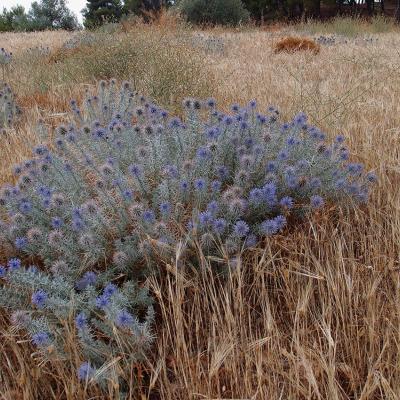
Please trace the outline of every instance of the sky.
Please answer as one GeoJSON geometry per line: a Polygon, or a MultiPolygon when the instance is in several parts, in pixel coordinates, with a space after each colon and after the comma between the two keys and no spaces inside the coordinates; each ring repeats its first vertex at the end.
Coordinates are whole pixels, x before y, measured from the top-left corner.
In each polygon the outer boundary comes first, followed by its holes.
{"type": "MultiPolygon", "coordinates": [[[[79,22],[82,22],[82,16],[80,12],[85,6],[86,2],[86,0],[66,0],[67,5],[69,9],[70,9],[77,15],[79,22]]],[[[26,11],[28,11],[32,2],[36,0],[0,0],[0,12],[4,6],[8,9],[12,7],[17,5],[21,5],[25,7],[26,11]]]]}

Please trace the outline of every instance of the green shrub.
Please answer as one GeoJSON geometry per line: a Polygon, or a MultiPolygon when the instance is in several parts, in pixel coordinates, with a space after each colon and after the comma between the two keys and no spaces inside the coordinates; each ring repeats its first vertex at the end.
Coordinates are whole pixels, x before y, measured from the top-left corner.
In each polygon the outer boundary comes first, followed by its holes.
{"type": "Polygon", "coordinates": [[[189,22],[197,24],[229,25],[236,25],[249,20],[249,12],[245,9],[241,0],[183,0],[181,6],[181,10],[189,22]]]}

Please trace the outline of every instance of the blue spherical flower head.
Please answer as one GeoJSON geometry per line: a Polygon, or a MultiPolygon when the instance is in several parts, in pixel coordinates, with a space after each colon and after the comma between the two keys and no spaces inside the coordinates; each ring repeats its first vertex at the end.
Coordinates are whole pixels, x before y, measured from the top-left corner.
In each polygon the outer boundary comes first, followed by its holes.
{"type": "Polygon", "coordinates": [[[301,112],[294,117],[293,122],[297,125],[304,125],[307,121],[307,116],[302,112],[301,112]]]}
{"type": "Polygon", "coordinates": [[[38,308],[40,309],[44,308],[46,302],[48,298],[48,296],[46,292],[42,290],[38,290],[33,293],[31,299],[32,303],[38,308]]]}
{"type": "Polygon", "coordinates": [[[153,224],[155,221],[155,215],[153,211],[151,210],[145,210],[142,215],[143,221],[147,224],[153,224]]]}
{"type": "Polygon", "coordinates": [[[180,188],[182,192],[186,192],[189,188],[189,183],[185,180],[184,180],[180,182],[180,188]]]}
{"type": "Polygon", "coordinates": [[[165,216],[169,214],[171,210],[171,204],[168,202],[162,202],[160,205],[160,210],[161,214],[165,216]]]}
{"type": "Polygon", "coordinates": [[[75,218],[82,218],[82,211],[80,207],[74,207],[72,210],[72,217],[75,218]]]}
{"type": "Polygon", "coordinates": [[[14,271],[19,269],[21,266],[21,260],[18,258],[12,258],[8,261],[7,265],[10,270],[10,271],[14,271]]]}
{"type": "Polygon", "coordinates": [[[344,136],[342,135],[338,135],[337,137],[336,135],[335,142],[340,144],[344,142],[345,140],[344,136]]]}
{"type": "Polygon", "coordinates": [[[51,224],[54,229],[60,229],[63,225],[63,220],[61,218],[57,217],[53,217],[52,220],[51,224]]]}
{"type": "Polygon", "coordinates": [[[322,183],[320,179],[316,177],[315,177],[310,180],[310,187],[313,189],[317,189],[321,187],[322,183]]]}
{"type": "Polygon", "coordinates": [[[263,190],[259,188],[255,188],[251,190],[249,194],[249,201],[254,204],[256,205],[260,205],[263,201],[265,198],[265,196],[263,190]]]}
{"type": "Polygon", "coordinates": [[[51,197],[52,192],[51,189],[43,185],[42,185],[37,188],[37,193],[41,196],[45,198],[47,198],[51,197]]]}
{"type": "Polygon", "coordinates": [[[0,278],[4,278],[6,275],[6,269],[4,265],[0,265],[0,278]]]}
{"type": "Polygon", "coordinates": [[[217,139],[220,134],[220,131],[218,127],[213,127],[215,128],[211,128],[206,131],[206,136],[209,140],[213,140],[217,139]]]}
{"type": "Polygon", "coordinates": [[[218,176],[220,179],[224,179],[228,177],[229,175],[229,171],[227,167],[223,165],[220,165],[216,167],[216,172],[218,176]]]}
{"type": "Polygon", "coordinates": [[[281,215],[277,215],[273,220],[275,221],[278,231],[282,230],[287,224],[287,220],[286,220],[285,216],[281,215]]]}
{"type": "Polygon", "coordinates": [[[87,325],[87,316],[85,315],[86,314],[82,312],[78,314],[75,319],[75,323],[78,330],[84,329],[87,325]]]}
{"type": "Polygon", "coordinates": [[[72,221],[72,228],[76,231],[80,231],[84,229],[85,228],[85,224],[83,220],[81,218],[75,217],[72,221]]]}
{"type": "Polygon", "coordinates": [[[205,179],[201,178],[199,178],[194,181],[194,186],[197,191],[202,191],[206,190],[206,183],[205,179]]]}
{"type": "Polygon", "coordinates": [[[285,182],[288,188],[293,189],[297,188],[299,181],[298,177],[289,175],[288,174],[285,178],[285,182]]]}
{"type": "Polygon", "coordinates": [[[89,286],[91,286],[95,285],[97,279],[97,275],[93,271],[89,271],[85,273],[81,279],[80,278],[76,284],[76,288],[79,290],[83,290],[89,286]]]}
{"type": "Polygon", "coordinates": [[[244,245],[246,248],[255,247],[257,243],[258,240],[256,235],[252,234],[249,234],[246,238],[244,244],[244,245]]]}
{"type": "Polygon", "coordinates": [[[110,283],[108,283],[104,289],[103,294],[104,295],[108,297],[112,296],[118,289],[114,284],[110,283]]]}
{"type": "Polygon", "coordinates": [[[269,219],[261,223],[260,229],[261,233],[267,236],[271,236],[277,233],[279,229],[278,226],[277,221],[274,219],[269,219]]]}
{"type": "Polygon", "coordinates": [[[234,112],[239,112],[240,108],[241,107],[237,104],[233,104],[231,107],[231,110],[234,112]]]}
{"type": "Polygon", "coordinates": [[[339,159],[343,161],[345,161],[349,159],[349,153],[347,149],[340,151],[339,159]]]}
{"type": "Polygon", "coordinates": [[[77,372],[78,379],[82,381],[86,381],[91,379],[95,375],[96,371],[90,364],[89,362],[85,362],[81,364],[77,372]]]}
{"type": "Polygon", "coordinates": [[[240,124],[240,128],[241,130],[245,130],[249,128],[249,126],[247,122],[246,121],[242,121],[240,124]]]}
{"type": "Polygon", "coordinates": [[[209,149],[207,147],[201,146],[197,151],[197,158],[200,160],[205,160],[210,158],[211,157],[211,153],[209,149]]]}
{"type": "Polygon", "coordinates": [[[92,271],[88,271],[83,275],[83,279],[87,282],[87,285],[95,285],[97,278],[97,277],[96,273],[92,271]]]}
{"type": "Polygon", "coordinates": [[[288,209],[292,209],[294,205],[294,201],[292,197],[288,196],[286,196],[282,198],[279,203],[281,207],[288,209]]]}
{"type": "Polygon", "coordinates": [[[349,173],[352,175],[360,175],[363,170],[363,165],[358,163],[350,163],[347,168],[349,173]]]}
{"type": "Polygon", "coordinates": [[[24,214],[27,214],[31,212],[32,208],[32,204],[28,201],[22,201],[19,206],[19,210],[24,214]]]}
{"type": "Polygon", "coordinates": [[[131,164],[128,168],[129,171],[132,176],[137,177],[141,176],[142,172],[142,167],[140,165],[136,164],[131,164]]]}
{"type": "Polygon", "coordinates": [[[240,220],[236,222],[236,223],[234,226],[234,234],[239,238],[247,236],[248,232],[249,234],[250,229],[248,225],[245,221],[240,220]]]}
{"type": "Polygon", "coordinates": [[[221,188],[222,184],[221,181],[217,180],[215,180],[211,182],[211,190],[215,193],[219,192],[221,188]]]}
{"type": "Polygon", "coordinates": [[[214,200],[207,205],[207,211],[214,215],[218,212],[219,208],[218,202],[214,200]]]}
{"type": "Polygon", "coordinates": [[[106,296],[105,294],[100,295],[102,296],[97,297],[95,302],[97,307],[101,309],[103,309],[107,307],[110,303],[110,296],[106,296]]]}
{"type": "Polygon", "coordinates": [[[277,188],[275,183],[271,182],[270,182],[266,184],[265,184],[262,189],[263,192],[265,197],[268,198],[275,197],[276,195],[277,188]]]}
{"type": "Polygon", "coordinates": [[[117,315],[115,322],[117,326],[123,328],[127,328],[131,326],[134,322],[134,318],[130,313],[125,310],[121,310],[117,315]]]}
{"type": "Polygon", "coordinates": [[[214,232],[221,235],[222,234],[223,234],[227,226],[227,224],[226,220],[222,218],[219,218],[213,221],[213,228],[214,232]]]}
{"type": "Polygon", "coordinates": [[[338,189],[342,189],[346,187],[346,180],[342,178],[339,178],[335,183],[335,187],[338,189]]]}
{"type": "Polygon", "coordinates": [[[375,173],[371,171],[366,174],[366,178],[368,182],[372,183],[376,183],[378,180],[378,179],[375,173]]]}
{"type": "Polygon", "coordinates": [[[278,160],[283,161],[288,159],[289,157],[289,153],[285,150],[281,150],[278,154],[278,160]]]}
{"type": "Polygon", "coordinates": [[[34,148],[34,154],[39,156],[43,156],[48,153],[48,148],[44,145],[39,145],[34,148]]]}
{"type": "Polygon", "coordinates": [[[34,345],[40,348],[43,348],[48,346],[51,342],[48,332],[41,331],[32,335],[32,341],[34,345]]]}
{"type": "Polygon", "coordinates": [[[216,103],[215,99],[211,98],[210,98],[206,100],[206,103],[208,107],[212,109],[216,107],[216,103]]]}
{"type": "Polygon", "coordinates": [[[310,204],[313,209],[318,209],[324,206],[324,201],[322,197],[318,195],[314,195],[310,197],[310,204]]]}
{"type": "Polygon", "coordinates": [[[249,102],[249,106],[251,109],[255,109],[257,106],[257,101],[254,99],[249,102]]]}
{"type": "Polygon", "coordinates": [[[122,195],[124,199],[124,200],[129,201],[131,201],[133,198],[133,191],[129,189],[125,189],[124,191],[123,189],[122,195]]]}
{"type": "Polygon", "coordinates": [[[181,120],[178,118],[172,118],[169,123],[169,127],[172,128],[176,129],[179,128],[182,124],[181,120]]]}
{"type": "Polygon", "coordinates": [[[178,169],[176,165],[167,165],[164,170],[164,173],[169,177],[175,179],[179,177],[179,173],[178,169]]]}
{"type": "Polygon", "coordinates": [[[275,172],[277,169],[277,163],[273,161],[269,161],[266,166],[266,170],[268,173],[273,172],[275,172]]]}
{"type": "Polygon", "coordinates": [[[202,211],[199,215],[199,222],[200,226],[205,227],[209,226],[212,222],[213,221],[213,217],[211,213],[207,211],[203,212],[202,211]]]}
{"type": "Polygon", "coordinates": [[[225,116],[223,120],[223,123],[227,126],[229,126],[233,124],[233,118],[230,116],[225,116]]]}
{"type": "Polygon", "coordinates": [[[16,249],[21,250],[25,248],[27,246],[28,242],[26,238],[24,237],[17,237],[15,240],[15,245],[16,249]]]}

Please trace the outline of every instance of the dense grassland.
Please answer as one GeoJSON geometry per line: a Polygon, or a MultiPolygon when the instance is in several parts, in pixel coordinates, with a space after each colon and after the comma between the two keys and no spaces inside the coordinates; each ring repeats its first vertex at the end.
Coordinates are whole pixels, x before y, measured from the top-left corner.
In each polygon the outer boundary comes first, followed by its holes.
{"type": "MultiPolygon", "coordinates": [[[[273,29],[192,30],[170,19],[154,25],[127,24],[98,32],[71,48],[62,48],[63,43],[75,34],[63,32],[0,34],[0,45],[14,52],[14,62],[6,72],[6,79],[14,89],[24,114],[14,129],[0,138],[0,183],[12,180],[11,165],[28,157],[33,143],[40,141],[35,134],[36,121],[41,117],[49,127],[65,120],[70,98],[78,99],[100,79],[130,80],[138,91],[153,98],[156,102],[177,112],[184,97],[214,97],[222,108],[228,110],[231,104],[256,99],[261,107],[275,106],[288,118],[301,110],[330,137],[344,133],[353,157],[375,171],[379,179],[368,204],[350,214],[328,207],[307,221],[249,251],[224,281],[212,272],[207,259],[199,256],[203,269],[188,272],[172,264],[160,265],[161,276],[149,278],[150,287],[157,301],[158,322],[156,327],[157,341],[145,364],[131,366],[131,379],[139,389],[131,393],[129,398],[170,399],[235,398],[246,399],[400,399],[400,78],[400,34],[393,26],[376,21],[376,27],[336,22],[340,34],[333,45],[322,45],[318,55],[308,52],[274,54],[273,45],[280,38],[293,34],[311,37],[335,32],[331,25],[313,24],[273,29]],[[51,47],[50,54],[26,50],[39,45],[51,47]]],[[[15,342],[15,332],[9,328],[4,317],[0,325],[2,338],[0,352],[0,397],[6,399],[60,399],[119,398],[119,385],[109,385],[107,396],[81,384],[65,362],[47,363],[30,356],[29,343],[15,342]]],[[[114,369],[112,361],[106,368],[114,369]]]]}

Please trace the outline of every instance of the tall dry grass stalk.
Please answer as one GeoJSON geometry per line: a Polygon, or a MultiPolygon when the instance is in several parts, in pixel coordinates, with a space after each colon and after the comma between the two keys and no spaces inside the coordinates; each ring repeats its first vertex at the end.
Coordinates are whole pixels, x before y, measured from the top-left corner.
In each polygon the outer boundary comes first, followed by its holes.
{"type": "MultiPolygon", "coordinates": [[[[218,81],[210,92],[226,108],[233,102],[245,102],[254,97],[263,107],[274,103],[287,117],[301,110],[330,135],[344,133],[349,139],[349,148],[370,168],[375,169],[380,179],[367,208],[349,214],[330,210],[247,253],[227,276],[220,277],[210,270],[210,261],[199,255],[200,269],[183,269],[176,261],[160,266],[161,276],[150,278],[159,314],[156,345],[143,371],[132,365],[132,379],[144,386],[141,391],[129,394],[131,399],[209,399],[213,398],[268,399],[396,400],[400,398],[400,146],[400,82],[398,49],[400,40],[395,33],[381,34],[373,45],[354,42],[322,48],[320,54],[273,54],[272,45],[278,33],[258,32],[231,33],[220,30],[205,32],[225,39],[226,51],[222,54],[204,53],[204,59],[218,81]]],[[[118,388],[111,385],[107,395],[80,387],[64,363],[38,366],[38,361],[29,357],[25,344],[15,343],[3,320],[1,358],[0,397],[6,399],[57,399],[118,398],[118,388]]],[[[1,140],[2,157],[0,161],[1,180],[8,180],[7,165],[27,155],[27,147],[33,139],[33,117],[17,135],[1,140]]],[[[43,114],[52,114],[47,110],[38,110],[43,114]]]]}

